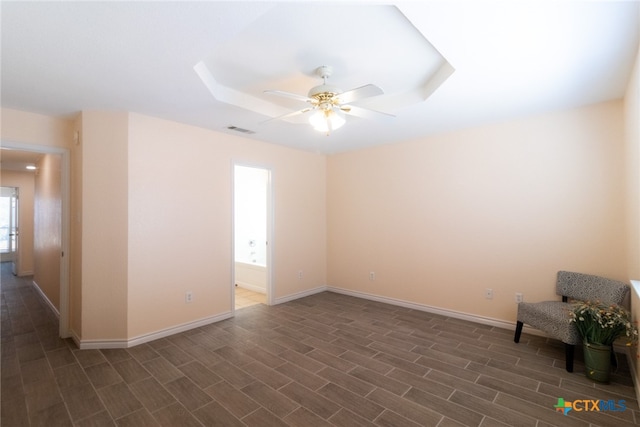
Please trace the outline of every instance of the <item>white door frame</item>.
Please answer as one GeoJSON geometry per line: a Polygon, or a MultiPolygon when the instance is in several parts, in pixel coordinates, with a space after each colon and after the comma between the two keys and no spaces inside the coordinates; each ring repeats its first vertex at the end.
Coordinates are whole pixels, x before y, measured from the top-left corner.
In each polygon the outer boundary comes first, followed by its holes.
{"type": "Polygon", "coordinates": [[[267,281],[266,285],[267,299],[267,305],[274,305],[274,299],[273,271],[274,237],[274,208],[273,171],[271,167],[257,164],[238,161],[232,161],[231,170],[231,227],[232,231],[231,246],[231,312],[235,316],[235,167],[237,166],[261,169],[267,171],[267,228],[266,233],[267,237],[266,258],[267,281]]]}
{"type": "Polygon", "coordinates": [[[70,153],[68,149],[57,147],[23,143],[3,140],[1,146],[7,148],[22,151],[28,151],[46,154],[56,154],[61,155],[61,222],[61,244],[60,273],[60,293],[59,324],[59,334],[61,338],[67,338],[71,336],[69,324],[69,265],[70,253],[69,249],[70,233],[70,153]]]}

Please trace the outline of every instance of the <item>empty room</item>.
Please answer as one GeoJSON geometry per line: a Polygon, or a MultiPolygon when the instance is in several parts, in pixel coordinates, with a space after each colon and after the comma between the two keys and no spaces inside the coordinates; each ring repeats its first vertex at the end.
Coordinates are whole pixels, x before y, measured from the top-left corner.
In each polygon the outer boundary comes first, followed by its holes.
{"type": "Polygon", "coordinates": [[[0,250],[2,254],[1,424],[8,426],[543,426],[640,425],[637,325],[640,307],[640,1],[443,1],[361,1],[1,2],[0,250]],[[586,307],[596,307],[596,322],[610,314],[621,327],[608,342],[591,338],[583,327],[586,307]],[[592,348],[602,346],[604,367],[594,366],[592,348]]]}

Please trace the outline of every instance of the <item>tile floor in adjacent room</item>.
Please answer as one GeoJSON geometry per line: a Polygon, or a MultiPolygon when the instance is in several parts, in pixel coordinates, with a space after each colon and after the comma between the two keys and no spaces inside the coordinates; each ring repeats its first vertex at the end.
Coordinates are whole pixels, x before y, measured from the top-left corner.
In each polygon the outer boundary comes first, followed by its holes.
{"type": "Polygon", "coordinates": [[[253,305],[260,304],[266,304],[266,295],[264,294],[249,290],[236,285],[235,290],[235,308],[237,309],[249,307],[253,305]]]}
{"type": "Polygon", "coordinates": [[[30,278],[15,278],[3,266],[1,298],[1,380],[1,426],[171,426],[305,426],[439,426],[636,426],[640,414],[626,359],[622,359],[610,385],[595,384],[585,377],[581,355],[576,362],[576,373],[566,373],[562,344],[524,333],[520,344],[514,344],[512,331],[328,292],[273,306],[258,304],[237,310],[234,318],[126,349],[79,350],[72,340],[57,338],[58,321],[31,285],[30,278]],[[626,410],[617,412],[572,411],[566,416],[554,410],[560,396],[567,401],[587,399],[625,400],[626,410]]]}

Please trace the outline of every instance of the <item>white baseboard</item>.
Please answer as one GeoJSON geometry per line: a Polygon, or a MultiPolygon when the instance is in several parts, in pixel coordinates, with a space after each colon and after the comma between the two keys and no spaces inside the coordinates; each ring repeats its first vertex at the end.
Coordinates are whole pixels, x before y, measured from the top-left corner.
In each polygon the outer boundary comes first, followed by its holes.
{"type": "MultiPolygon", "coordinates": [[[[292,301],[323,292],[328,291],[403,307],[468,321],[515,331],[515,322],[508,321],[451,310],[378,295],[329,286],[320,286],[315,288],[281,297],[274,300],[275,305],[292,301]]],[[[209,317],[129,339],[120,340],[116,339],[110,340],[80,340],[74,333],[72,337],[80,349],[94,349],[127,348],[199,327],[218,322],[233,317],[232,311],[218,315],[209,317]]],[[[525,325],[525,332],[536,335],[545,336],[541,332],[525,325]]]]}
{"type": "Polygon", "coordinates": [[[35,290],[46,303],[56,316],[59,320],[60,316],[59,310],[53,305],[53,304],[39,286],[35,280],[32,280],[32,284],[35,290]]]}
{"type": "Polygon", "coordinates": [[[232,312],[227,312],[219,315],[209,317],[186,323],[129,339],[87,340],[78,340],[76,336],[74,339],[80,349],[102,349],[129,348],[141,344],[176,334],[182,332],[215,323],[232,317],[232,312]]]}
{"type": "MultiPolygon", "coordinates": [[[[127,348],[176,334],[182,332],[215,323],[233,317],[233,312],[228,312],[187,323],[129,339],[85,340],[79,339],[75,333],[72,337],[80,349],[104,349],[127,348]]],[[[274,304],[278,304],[294,300],[322,292],[328,289],[324,286],[290,295],[277,299],[274,304]]]]}
{"type": "Polygon", "coordinates": [[[67,332],[69,332],[69,336],[74,342],[79,349],[81,348],[81,341],[79,337],[75,331],[71,329],[67,332]]]}
{"type": "Polygon", "coordinates": [[[333,292],[370,300],[422,311],[477,323],[507,329],[511,329],[515,331],[515,322],[510,322],[498,319],[461,312],[412,302],[395,298],[385,297],[367,293],[329,286],[327,290],[333,292]]]}
{"type": "MultiPolygon", "coordinates": [[[[283,297],[277,299],[273,304],[280,304],[316,294],[324,291],[328,291],[389,304],[445,316],[491,326],[512,330],[515,332],[515,322],[513,322],[446,309],[441,308],[394,298],[386,297],[368,293],[350,290],[332,286],[321,286],[310,290],[293,294],[283,297]]],[[[539,336],[547,336],[539,330],[524,325],[523,332],[539,336]]]]}
{"type": "Polygon", "coordinates": [[[98,340],[80,340],[76,342],[80,350],[97,349],[110,349],[127,348],[132,347],[128,344],[128,340],[112,340],[108,339],[98,340]]]}
{"type": "Polygon", "coordinates": [[[275,305],[288,302],[319,293],[329,290],[326,286],[321,286],[312,289],[292,294],[282,297],[275,299],[274,302],[275,305]]]}

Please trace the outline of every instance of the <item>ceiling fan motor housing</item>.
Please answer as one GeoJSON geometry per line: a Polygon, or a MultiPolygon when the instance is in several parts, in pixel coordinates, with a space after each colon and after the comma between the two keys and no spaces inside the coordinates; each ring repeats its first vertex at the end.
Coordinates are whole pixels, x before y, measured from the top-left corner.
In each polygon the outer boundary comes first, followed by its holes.
{"type": "Polygon", "coordinates": [[[332,85],[323,84],[314,87],[309,90],[308,95],[311,99],[312,98],[318,99],[324,97],[328,98],[332,98],[336,95],[342,93],[342,90],[332,85]]]}
{"type": "Polygon", "coordinates": [[[334,86],[326,84],[327,80],[333,73],[333,67],[325,65],[317,68],[315,73],[323,79],[323,84],[311,88],[308,93],[309,97],[317,100],[319,104],[324,104],[328,103],[335,104],[337,103],[336,95],[342,93],[342,90],[334,86]]]}

